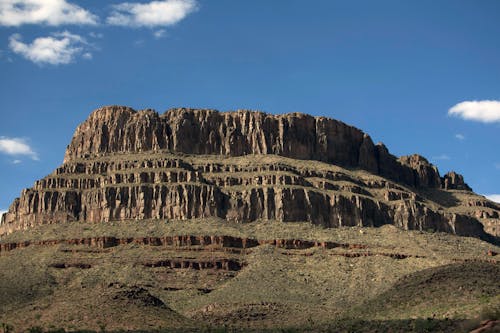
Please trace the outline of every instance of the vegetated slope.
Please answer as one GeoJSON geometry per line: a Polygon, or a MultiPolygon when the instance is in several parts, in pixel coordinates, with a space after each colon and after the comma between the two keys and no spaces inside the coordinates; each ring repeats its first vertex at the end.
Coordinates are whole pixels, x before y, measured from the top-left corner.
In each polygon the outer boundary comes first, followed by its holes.
{"type": "Polygon", "coordinates": [[[389,316],[396,318],[407,318],[407,313],[413,313],[423,317],[450,317],[456,315],[457,308],[466,311],[478,311],[477,307],[490,302],[496,307],[500,306],[500,278],[500,266],[488,262],[474,261],[465,261],[426,269],[407,275],[400,279],[389,289],[362,306],[373,317],[380,316],[384,317],[389,316]]]}
{"type": "MultiPolygon", "coordinates": [[[[500,252],[500,248],[474,238],[460,237],[447,234],[400,230],[392,226],[377,228],[345,228],[327,229],[302,223],[285,223],[277,221],[238,224],[220,220],[191,221],[143,221],[96,225],[69,223],[58,233],[58,225],[40,226],[22,233],[22,238],[37,240],[20,248],[0,251],[0,322],[7,322],[20,329],[36,326],[72,329],[142,329],[173,328],[196,331],[204,328],[225,326],[239,329],[290,328],[326,331],[333,326],[349,328],[353,321],[361,321],[367,332],[378,326],[411,331],[416,319],[434,316],[438,326],[450,331],[460,330],[463,320],[477,316],[485,306],[493,305],[500,289],[496,279],[499,265],[497,257],[487,252],[500,252]],[[101,239],[104,231],[108,238],[127,239],[122,244],[93,242],[83,245],[89,234],[101,239]],[[75,241],[77,234],[83,235],[80,243],[75,241]]],[[[1,245],[16,243],[19,236],[13,233],[1,245]]]]}
{"type": "Polygon", "coordinates": [[[500,289],[497,282],[499,248],[495,246],[499,222],[500,206],[472,192],[461,176],[452,171],[441,178],[436,167],[419,155],[394,158],[382,144],[374,145],[369,136],[359,130],[335,120],[298,114],[276,116],[252,111],[220,113],[213,110],[174,109],[160,115],[150,110],[137,111],[124,107],[107,107],[96,110],[77,130],[65,154],[64,164],[23,192],[4,215],[0,225],[0,322],[12,324],[18,331],[37,326],[69,329],[150,330],[161,328],[197,331],[221,326],[257,330],[290,327],[302,330],[398,331],[426,329],[428,315],[436,319],[430,323],[443,331],[459,331],[462,321],[477,316],[484,307],[495,306],[500,289]],[[453,295],[452,283],[461,288],[453,295]]]}

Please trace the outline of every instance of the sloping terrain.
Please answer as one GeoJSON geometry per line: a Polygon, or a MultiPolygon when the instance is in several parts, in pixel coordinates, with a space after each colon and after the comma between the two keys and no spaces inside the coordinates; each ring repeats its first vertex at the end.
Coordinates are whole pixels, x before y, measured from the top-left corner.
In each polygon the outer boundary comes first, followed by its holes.
{"type": "Polygon", "coordinates": [[[0,255],[0,322],[11,323],[17,330],[35,326],[99,330],[172,328],[195,331],[209,327],[224,327],[246,329],[294,328],[300,330],[325,331],[334,327],[343,327],[347,330],[360,325],[368,329],[379,327],[412,331],[428,325],[452,332],[463,330],[464,321],[479,315],[484,308],[493,307],[499,302],[499,256],[490,255],[500,252],[500,248],[477,239],[446,234],[401,230],[389,225],[378,228],[345,227],[328,229],[303,223],[257,222],[246,224],[229,223],[223,220],[197,220],[193,221],[133,221],[95,225],[75,222],[66,224],[58,233],[56,225],[39,226],[29,231],[11,234],[3,240],[0,255]],[[428,318],[434,318],[431,324],[425,322],[428,318]],[[23,244],[16,247],[5,244],[23,244]]]}
{"type": "Polygon", "coordinates": [[[461,262],[425,269],[406,276],[398,281],[389,289],[376,297],[363,307],[374,312],[376,317],[379,312],[383,316],[389,315],[405,319],[408,313],[420,313],[426,317],[454,316],[457,308],[461,308],[465,311],[470,311],[477,307],[476,300],[483,302],[499,302],[500,277],[500,265],[492,265],[488,262],[475,261],[461,262]]]}
{"type": "Polygon", "coordinates": [[[499,293],[499,246],[500,205],[474,193],[461,176],[451,171],[442,177],[436,167],[418,154],[396,158],[381,144],[374,145],[366,133],[333,119],[296,114],[276,116],[258,112],[242,111],[222,113],[212,110],[174,109],[160,115],[151,110],[137,111],[117,106],[98,109],[77,129],[60,167],[21,193],[0,223],[0,323],[9,323],[17,332],[39,326],[45,329],[88,330],[194,331],[223,329],[252,331],[274,330],[370,332],[433,331],[458,332],[474,327],[467,322],[475,318],[498,319],[499,293]]]}

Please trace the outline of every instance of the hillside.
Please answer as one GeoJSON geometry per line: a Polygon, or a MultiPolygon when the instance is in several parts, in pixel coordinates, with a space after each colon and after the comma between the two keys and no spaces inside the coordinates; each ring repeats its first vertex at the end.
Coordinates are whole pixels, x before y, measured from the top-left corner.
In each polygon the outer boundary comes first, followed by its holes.
{"type": "Polygon", "coordinates": [[[219,329],[263,331],[283,328],[301,331],[441,331],[458,332],[477,326],[476,318],[498,319],[500,300],[500,246],[500,205],[474,193],[461,176],[451,171],[442,177],[436,167],[419,154],[395,158],[383,144],[374,144],[366,133],[336,120],[299,114],[275,115],[252,111],[220,112],[214,110],[172,109],[161,115],[151,110],[136,111],[126,107],[111,106],[98,109],[78,127],[66,151],[64,164],[20,194],[2,218],[0,228],[0,323],[8,323],[20,331],[31,327],[103,330],[164,330],[193,331],[219,329]]]}
{"type": "Polygon", "coordinates": [[[116,223],[90,224],[75,222],[59,225],[38,226],[28,231],[13,233],[3,240],[0,255],[0,322],[6,322],[18,329],[33,327],[100,330],[168,328],[194,332],[211,327],[260,330],[278,328],[318,331],[340,329],[373,332],[377,329],[423,332],[422,328],[431,327],[450,332],[466,331],[469,320],[500,306],[498,277],[500,272],[499,256],[487,255],[500,252],[500,248],[475,238],[416,231],[403,231],[390,225],[377,228],[344,227],[328,229],[303,223],[286,223],[275,221],[242,224],[221,220],[208,219],[185,221],[132,221],[116,223]]]}

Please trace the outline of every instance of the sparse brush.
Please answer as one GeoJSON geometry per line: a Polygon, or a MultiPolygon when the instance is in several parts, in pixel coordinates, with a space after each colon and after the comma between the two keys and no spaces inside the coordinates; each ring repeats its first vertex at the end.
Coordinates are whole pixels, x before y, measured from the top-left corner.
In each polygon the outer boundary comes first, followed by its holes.
{"type": "Polygon", "coordinates": [[[1,325],[3,333],[12,333],[13,331],[13,326],[6,323],[1,323],[1,325]]]}
{"type": "Polygon", "coordinates": [[[486,306],[483,307],[480,313],[479,317],[482,321],[487,320],[500,320],[500,302],[498,303],[490,304],[486,306]]]}

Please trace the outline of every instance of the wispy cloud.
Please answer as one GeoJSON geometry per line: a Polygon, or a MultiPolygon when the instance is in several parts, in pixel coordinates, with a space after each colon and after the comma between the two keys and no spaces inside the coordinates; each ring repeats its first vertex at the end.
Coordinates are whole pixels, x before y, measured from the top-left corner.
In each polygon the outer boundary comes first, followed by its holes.
{"type": "Polygon", "coordinates": [[[492,100],[484,100],[480,101],[465,101],[457,104],[448,110],[448,115],[452,116],[456,116],[461,118],[467,120],[477,121],[487,123],[500,122],[500,101],[492,100]]]}
{"type": "Polygon", "coordinates": [[[462,134],[458,133],[459,134],[455,134],[455,138],[458,140],[462,141],[465,140],[466,137],[462,134]]]}
{"type": "Polygon", "coordinates": [[[144,46],[144,40],[140,39],[139,40],[135,40],[133,43],[134,46],[139,48],[144,46]]]}
{"type": "Polygon", "coordinates": [[[500,194],[487,194],[489,195],[485,195],[485,197],[492,201],[499,203],[500,203],[500,194]]]}
{"type": "Polygon", "coordinates": [[[440,154],[442,155],[434,156],[431,158],[434,160],[449,160],[451,159],[450,156],[449,156],[445,154],[440,154]]]}
{"type": "Polygon", "coordinates": [[[98,21],[98,17],[90,12],[77,5],[64,0],[0,0],[0,25],[7,26],[19,26],[25,24],[45,24],[55,26],[66,24],[74,24],[81,25],[86,24],[95,25],[98,21]]]}
{"type": "Polygon", "coordinates": [[[17,156],[27,156],[34,160],[39,160],[38,154],[29,146],[25,139],[20,138],[16,138],[0,137],[0,152],[8,155],[17,156]]]}
{"type": "Polygon", "coordinates": [[[114,6],[111,15],[107,17],[106,22],[111,25],[135,27],[147,27],[170,26],[176,24],[198,8],[195,0],[166,0],[164,1],[154,1],[147,3],[122,3],[114,6]]]}
{"type": "Polygon", "coordinates": [[[7,54],[4,50],[0,50],[0,60],[3,60],[9,62],[13,62],[12,58],[9,56],[7,54]]]}
{"type": "Polygon", "coordinates": [[[31,43],[24,43],[20,34],[13,34],[9,40],[9,46],[12,51],[37,64],[49,64],[53,65],[68,64],[72,62],[77,56],[83,53],[85,58],[88,59],[93,55],[89,52],[82,53],[90,47],[86,40],[81,36],[65,31],[63,32],[56,33],[51,36],[37,38],[31,43]]]}
{"type": "Polygon", "coordinates": [[[153,32],[153,36],[157,39],[158,39],[162,38],[166,36],[166,31],[165,29],[161,29],[153,32]]]}
{"type": "Polygon", "coordinates": [[[495,168],[500,170],[500,162],[498,163],[496,163],[494,164],[495,168]]]}
{"type": "Polygon", "coordinates": [[[101,39],[105,36],[104,35],[103,33],[92,32],[91,31],[88,35],[93,38],[100,39],[101,39]]]}

